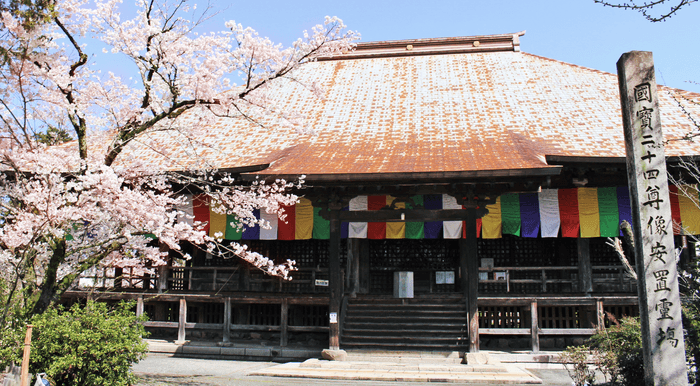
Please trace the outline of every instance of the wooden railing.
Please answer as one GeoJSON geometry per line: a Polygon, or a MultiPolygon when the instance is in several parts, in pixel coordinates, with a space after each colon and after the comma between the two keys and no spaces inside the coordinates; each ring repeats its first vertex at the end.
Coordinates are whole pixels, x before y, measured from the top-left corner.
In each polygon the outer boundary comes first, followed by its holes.
{"type": "MultiPolygon", "coordinates": [[[[632,310],[637,310],[638,300],[636,296],[573,297],[551,297],[482,297],[478,298],[479,314],[479,335],[516,336],[530,336],[533,352],[540,351],[540,336],[589,336],[605,326],[605,309],[618,308],[623,305],[632,310]]],[[[614,315],[619,318],[625,315],[614,315]]],[[[634,314],[626,316],[637,316],[634,314]]]]}
{"type": "Polygon", "coordinates": [[[286,281],[280,278],[266,275],[261,271],[239,267],[161,267],[156,269],[154,274],[137,274],[130,268],[121,269],[115,268],[102,268],[94,271],[93,275],[83,274],[78,282],[78,288],[87,287],[99,290],[111,290],[115,289],[141,291],[158,290],[172,292],[272,292],[307,293],[311,294],[328,292],[328,268],[302,268],[292,273],[292,280],[286,281]]]}
{"type": "MultiPolygon", "coordinates": [[[[536,284],[540,289],[542,293],[548,292],[548,285],[559,284],[568,285],[572,292],[579,287],[578,266],[551,266],[549,267],[479,267],[479,273],[486,273],[487,279],[479,279],[479,283],[502,285],[505,292],[511,292],[514,286],[525,284],[536,284]],[[522,276],[529,276],[527,279],[522,276]]],[[[635,292],[634,280],[629,277],[623,266],[593,266],[592,280],[594,291],[609,288],[616,288],[618,292],[635,292]]]]}
{"type": "MultiPolygon", "coordinates": [[[[221,317],[224,323],[199,323],[187,322],[188,306],[188,299],[197,300],[196,295],[176,297],[179,303],[177,321],[150,321],[144,322],[144,327],[155,328],[168,328],[177,329],[178,341],[184,341],[187,337],[187,330],[216,330],[221,331],[224,343],[231,341],[231,332],[280,332],[280,346],[286,346],[289,338],[289,333],[328,332],[330,328],[326,325],[294,325],[290,320],[290,306],[320,306],[328,308],[328,297],[322,298],[315,296],[295,296],[291,297],[285,296],[271,297],[263,299],[255,299],[235,297],[224,297],[213,299],[224,304],[221,317]],[[253,324],[233,323],[231,316],[232,305],[258,304],[261,302],[279,307],[279,318],[272,324],[253,324]]],[[[138,316],[144,313],[144,295],[138,295],[136,312],[138,316]]],[[[327,321],[327,313],[322,320],[327,321]]]]}

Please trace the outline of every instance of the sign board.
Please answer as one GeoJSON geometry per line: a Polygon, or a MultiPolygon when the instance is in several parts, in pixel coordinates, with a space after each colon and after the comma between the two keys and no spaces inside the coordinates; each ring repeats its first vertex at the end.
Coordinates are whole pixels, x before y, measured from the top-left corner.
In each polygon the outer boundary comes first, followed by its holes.
{"type": "Polygon", "coordinates": [[[337,313],[336,312],[332,312],[330,313],[329,314],[329,322],[332,323],[338,323],[337,313]]]}
{"type": "Polygon", "coordinates": [[[317,279],[315,279],[315,286],[319,286],[328,287],[329,285],[329,280],[317,279]]]}
{"type": "Polygon", "coordinates": [[[680,299],[674,249],[673,231],[663,139],[652,53],[633,51],[622,55],[617,64],[626,149],[628,180],[631,198],[640,313],[644,354],[645,381],[646,385],[687,385],[687,380],[680,299]]]}
{"type": "Polygon", "coordinates": [[[436,271],[435,275],[436,279],[436,284],[454,284],[455,282],[455,275],[454,271],[436,271]]]}

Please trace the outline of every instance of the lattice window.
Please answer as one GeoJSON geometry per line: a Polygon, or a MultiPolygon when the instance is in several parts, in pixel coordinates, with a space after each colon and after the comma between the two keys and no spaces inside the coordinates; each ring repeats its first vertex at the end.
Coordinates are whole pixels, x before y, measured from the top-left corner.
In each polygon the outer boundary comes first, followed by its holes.
{"type": "Polygon", "coordinates": [[[635,317],[639,315],[639,310],[638,305],[616,305],[614,306],[604,306],[605,321],[604,322],[606,328],[611,326],[615,324],[615,322],[610,320],[610,315],[619,323],[620,320],[625,317],[635,317]]]}
{"type": "Polygon", "coordinates": [[[459,260],[459,245],[458,240],[423,239],[423,240],[402,239],[398,240],[370,240],[370,270],[412,271],[421,270],[444,271],[457,269],[459,260]]]}
{"type": "Polygon", "coordinates": [[[249,307],[249,324],[254,325],[280,325],[281,317],[281,307],[277,304],[251,304],[249,307]]]}
{"type": "Polygon", "coordinates": [[[179,319],[179,302],[161,302],[157,303],[148,303],[144,304],[144,311],[150,320],[155,321],[160,321],[177,322],[179,319]]]}
{"type": "Polygon", "coordinates": [[[328,306],[298,305],[289,305],[289,325],[294,326],[328,326],[329,323],[328,306]]]}
{"type": "Polygon", "coordinates": [[[578,306],[542,306],[538,308],[538,312],[539,328],[581,328],[581,314],[582,308],[578,306]]]}
{"type": "MultiPolygon", "coordinates": [[[[590,248],[590,258],[591,264],[595,266],[616,265],[620,265],[620,261],[612,247],[606,244],[607,238],[591,238],[589,242],[590,248]]],[[[632,256],[629,253],[628,256],[632,256]]]]}
{"type": "Polygon", "coordinates": [[[187,322],[194,323],[223,323],[224,317],[224,303],[188,303],[187,314],[187,322]]]}
{"type": "Polygon", "coordinates": [[[526,315],[521,306],[483,306],[478,308],[479,316],[479,328],[529,328],[530,323],[525,316],[526,315]]]}

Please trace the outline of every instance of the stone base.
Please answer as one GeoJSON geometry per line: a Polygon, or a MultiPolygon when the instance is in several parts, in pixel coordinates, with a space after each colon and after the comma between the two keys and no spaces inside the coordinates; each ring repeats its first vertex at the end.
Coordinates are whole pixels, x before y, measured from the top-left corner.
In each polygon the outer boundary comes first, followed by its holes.
{"type": "Polygon", "coordinates": [[[465,360],[468,365],[497,365],[501,362],[497,359],[492,357],[486,353],[478,352],[474,353],[465,353],[465,360]]]}
{"type": "Polygon", "coordinates": [[[347,352],[344,350],[338,350],[324,349],[322,352],[322,358],[333,361],[343,361],[347,360],[347,352]]]}

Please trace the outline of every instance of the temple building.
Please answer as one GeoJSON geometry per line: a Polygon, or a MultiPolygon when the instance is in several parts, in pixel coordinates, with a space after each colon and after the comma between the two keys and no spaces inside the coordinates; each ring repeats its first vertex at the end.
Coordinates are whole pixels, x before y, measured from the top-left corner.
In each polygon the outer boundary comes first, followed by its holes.
{"type": "MultiPolygon", "coordinates": [[[[353,52],[318,58],[293,74],[297,81],[281,82],[270,92],[272,105],[307,116],[311,136],[268,122],[262,126],[242,119],[222,119],[204,130],[196,148],[169,132],[155,133],[148,138],[168,150],[165,154],[151,151],[147,141],[127,148],[122,159],[137,159],[165,170],[186,170],[196,161],[236,175],[242,181],[305,177],[300,202],[288,208],[285,222],[271,216],[272,229],[231,227],[232,219],[211,211],[207,200],[192,190],[189,210],[197,221],[207,222],[207,229],[279,261],[295,259],[298,269],[290,282],[268,276],[238,259],[218,258],[191,247],[192,260],[159,269],[156,275],[139,275],[112,269],[96,270],[91,282],[106,290],[105,299],[138,299],[138,312],[148,313],[154,334],[174,339],[231,342],[264,338],[282,346],[310,344],[333,348],[373,348],[403,350],[547,349],[574,344],[617,317],[638,315],[636,286],[606,239],[619,236],[621,220],[632,221],[617,75],[521,52],[521,33],[497,35],[360,43],[353,52]],[[314,82],[325,91],[321,99],[305,88],[314,82]]],[[[659,86],[658,92],[668,169],[676,179],[683,174],[680,163],[700,158],[700,143],[679,139],[696,128],[687,114],[700,116],[700,94],[659,86]]],[[[695,258],[695,246],[687,235],[700,234],[698,198],[679,193],[680,187],[670,187],[677,247],[682,260],[695,258]]],[[[84,297],[88,290],[76,287],[66,298],[84,297]]]]}

